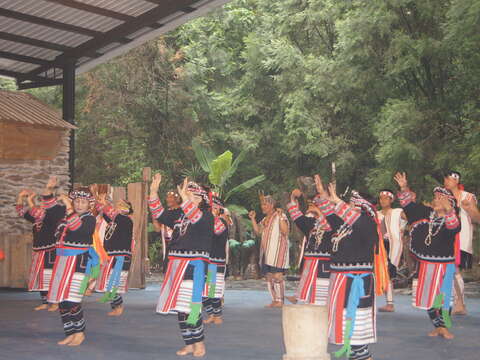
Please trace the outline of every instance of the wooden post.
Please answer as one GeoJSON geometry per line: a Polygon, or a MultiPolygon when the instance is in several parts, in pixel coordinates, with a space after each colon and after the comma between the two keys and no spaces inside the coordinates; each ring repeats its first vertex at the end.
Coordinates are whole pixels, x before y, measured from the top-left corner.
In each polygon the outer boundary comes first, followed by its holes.
{"type": "Polygon", "coordinates": [[[127,199],[127,192],[125,187],[121,186],[115,186],[111,187],[111,194],[113,203],[115,203],[121,199],[127,199]]]}
{"type": "MultiPolygon", "coordinates": [[[[148,247],[147,218],[148,214],[147,205],[148,185],[146,181],[142,182],[128,184],[127,189],[128,199],[131,203],[134,211],[133,217],[135,246],[133,250],[133,253],[131,269],[129,276],[129,287],[134,288],[145,288],[146,284],[146,267],[148,256],[148,247]]],[[[143,172],[144,180],[148,174],[148,168],[145,168],[143,172]]]]}
{"type": "Polygon", "coordinates": [[[28,233],[27,234],[17,235],[2,235],[0,239],[0,247],[5,251],[5,259],[0,262],[0,287],[21,288],[26,288],[28,283],[28,275],[31,259],[32,235],[28,233]]]}

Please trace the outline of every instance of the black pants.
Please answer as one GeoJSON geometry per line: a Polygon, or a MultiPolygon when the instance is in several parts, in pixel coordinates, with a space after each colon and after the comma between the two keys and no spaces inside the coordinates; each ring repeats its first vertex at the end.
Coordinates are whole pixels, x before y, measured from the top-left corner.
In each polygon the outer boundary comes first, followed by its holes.
{"type": "MultiPolygon", "coordinates": [[[[429,316],[435,328],[443,327],[447,327],[445,325],[444,319],[442,315],[442,309],[440,308],[431,308],[427,310],[429,316]]],[[[451,307],[449,310],[450,314],[451,312],[451,307]]]]}
{"type": "Polygon", "coordinates": [[[371,356],[368,345],[352,345],[351,347],[352,351],[350,356],[349,359],[352,360],[365,360],[370,358],[371,356]]]}
{"type": "Polygon", "coordinates": [[[113,300],[112,300],[110,304],[111,304],[111,308],[114,309],[118,307],[122,306],[123,302],[123,297],[122,299],[121,295],[117,294],[113,300]]]}
{"type": "Polygon", "coordinates": [[[181,332],[182,337],[186,345],[190,345],[204,340],[204,329],[203,320],[201,314],[196,324],[192,326],[186,323],[187,318],[188,314],[179,311],[178,315],[178,319],[179,325],[181,332]]]}
{"type": "Polygon", "coordinates": [[[83,315],[83,311],[81,303],[77,303],[68,301],[64,301],[59,304],[59,308],[64,329],[66,336],[85,331],[85,320],[83,315]]]}
{"type": "Polygon", "coordinates": [[[42,302],[42,304],[46,304],[48,303],[47,301],[47,297],[48,291],[40,291],[40,295],[42,302]]]}

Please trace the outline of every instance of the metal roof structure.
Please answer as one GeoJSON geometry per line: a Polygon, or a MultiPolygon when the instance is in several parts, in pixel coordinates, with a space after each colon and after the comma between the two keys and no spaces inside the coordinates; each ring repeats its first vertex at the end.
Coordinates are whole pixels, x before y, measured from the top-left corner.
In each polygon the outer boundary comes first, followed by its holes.
{"type": "Polygon", "coordinates": [[[194,18],[205,14],[213,8],[224,4],[229,0],[0,0],[0,75],[15,78],[19,89],[23,89],[64,84],[63,79],[67,64],[74,67],[74,74],[80,74],[147,41],[167,32],[194,18]]]}
{"type": "Polygon", "coordinates": [[[45,104],[29,93],[24,92],[0,91],[0,122],[4,121],[9,122],[18,122],[30,125],[53,128],[64,129],[76,129],[75,126],[63,120],[61,112],[45,104]]]}

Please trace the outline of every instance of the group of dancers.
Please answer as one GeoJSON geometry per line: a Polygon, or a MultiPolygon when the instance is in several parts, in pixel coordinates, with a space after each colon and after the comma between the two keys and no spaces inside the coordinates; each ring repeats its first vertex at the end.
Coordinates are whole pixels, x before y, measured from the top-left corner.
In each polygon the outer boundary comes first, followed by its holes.
{"type": "MultiPolygon", "coordinates": [[[[409,252],[416,262],[416,274],[413,283],[413,305],[428,312],[434,328],[428,335],[452,339],[450,313],[453,302],[456,314],[466,314],[461,270],[472,265],[473,222],[480,222],[480,215],[474,195],[462,190],[459,172],[451,171],[445,175],[443,187],[435,187],[431,203],[417,203],[415,194],[409,187],[406,173],[397,173],[394,178],[399,188],[398,193],[385,188],[375,197],[352,190],[348,200],[338,197],[334,181],[325,187],[320,176],[315,174],[316,195],[309,197],[298,189],[292,190],[287,210],[289,217],[304,235],[301,254],[302,272],[295,296],[285,297],[285,273],[289,269],[290,223],[287,216],[271,196],[261,196],[262,219],[253,210],[249,214],[254,232],[260,237],[260,265],[272,298],[270,308],[282,307],[285,298],[294,302],[328,307],[328,334],[330,342],[342,346],[336,355],[358,360],[371,359],[369,344],[376,342],[376,320],[375,297],[386,292],[387,305],[379,311],[394,312],[392,279],[402,259],[404,230],[409,229],[409,252]],[[391,208],[397,197],[402,208],[391,208]],[[300,197],[307,201],[306,209],[302,209],[300,197]]],[[[73,346],[81,344],[84,339],[85,324],[81,302],[86,291],[106,292],[101,301],[111,301],[112,317],[123,313],[122,294],[126,291],[133,246],[132,205],[123,199],[114,205],[94,187],[72,190],[68,196],[55,194],[56,178],[51,178],[41,196],[40,204],[35,203],[36,194],[26,190],[19,194],[17,208],[18,214],[33,223],[34,250],[28,290],[40,292],[43,303],[35,309],[60,310],[66,337],[58,344],[73,346]]],[[[219,195],[211,191],[209,187],[186,180],[166,197],[166,208],[157,194],[163,177],[155,173],[151,183],[148,204],[155,227],[161,231],[168,260],[156,312],[164,314],[176,313],[184,347],[177,351],[177,355],[200,357],[206,355],[204,324],[222,325],[226,267],[228,262],[228,235],[232,220],[219,195]]]]}

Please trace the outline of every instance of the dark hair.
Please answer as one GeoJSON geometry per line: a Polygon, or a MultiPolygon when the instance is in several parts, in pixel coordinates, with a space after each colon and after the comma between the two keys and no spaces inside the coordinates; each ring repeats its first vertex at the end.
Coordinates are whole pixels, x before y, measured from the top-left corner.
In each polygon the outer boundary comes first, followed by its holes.
{"type": "Polygon", "coordinates": [[[127,215],[132,215],[134,212],[133,207],[131,203],[131,202],[128,201],[124,199],[123,200],[128,206],[129,211],[127,215]]]}
{"type": "Polygon", "coordinates": [[[370,194],[363,192],[358,192],[359,195],[364,199],[370,203],[375,206],[377,205],[377,198],[370,195],[370,194]]]}

